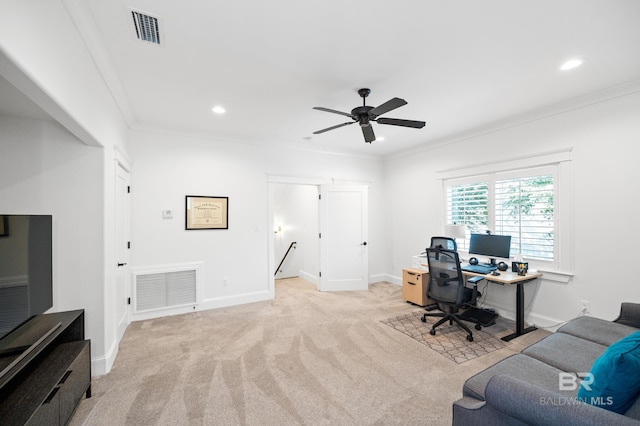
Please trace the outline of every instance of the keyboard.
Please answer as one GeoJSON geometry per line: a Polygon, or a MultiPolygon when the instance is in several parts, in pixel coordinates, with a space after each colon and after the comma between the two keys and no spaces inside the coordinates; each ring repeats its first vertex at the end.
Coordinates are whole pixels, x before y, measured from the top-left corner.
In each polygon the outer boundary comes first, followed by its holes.
{"type": "Polygon", "coordinates": [[[486,265],[472,265],[468,264],[470,265],[465,265],[461,266],[461,270],[463,271],[481,274],[487,274],[497,269],[497,267],[496,266],[486,265]]]}

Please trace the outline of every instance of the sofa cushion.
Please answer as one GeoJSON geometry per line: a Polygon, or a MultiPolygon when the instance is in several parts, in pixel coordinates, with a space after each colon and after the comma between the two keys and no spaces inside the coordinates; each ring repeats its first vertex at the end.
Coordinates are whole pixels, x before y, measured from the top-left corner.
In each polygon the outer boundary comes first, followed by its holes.
{"type": "Polygon", "coordinates": [[[485,400],[485,393],[486,385],[492,377],[498,374],[506,374],[544,389],[546,389],[570,398],[575,397],[575,390],[559,390],[559,374],[563,371],[523,354],[516,354],[506,358],[481,372],[473,376],[466,381],[463,387],[463,395],[475,398],[481,400],[485,400]]]}
{"type": "Polygon", "coordinates": [[[630,326],[609,321],[592,317],[584,317],[575,319],[558,329],[556,332],[568,334],[603,345],[609,346],[628,335],[638,331],[638,329],[630,326]]]}
{"type": "Polygon", "coordinates": [[[640,398],[639,396],[629,409],[625,412],[625,416],[629,417],[636,420],[640,420],[640,398]]]}
{"type": "Polygon", "coordinates": [[[562,371],[569,372],[586,373],[590,370],[595,360],[604,353],[607,347],[602,345],[567,334],[559,333],[555,333],[532,345],[522,351],[522,353],[557,368],[562,371]]]}
{"type": "Polygon", "coordinates": [[[578,398],[585,402],[622,414],[629,410],[640,394],[640,330],[611,345],[594,363],[590,371],[593,376],[593,381],[590,385],[590,389],[584,386],[579,387],[578,398]]]}

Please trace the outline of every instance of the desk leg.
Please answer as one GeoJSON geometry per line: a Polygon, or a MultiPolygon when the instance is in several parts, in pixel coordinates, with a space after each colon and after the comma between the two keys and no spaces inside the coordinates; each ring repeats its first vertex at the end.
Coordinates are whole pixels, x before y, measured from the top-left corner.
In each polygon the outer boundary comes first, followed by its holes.
{"type": "Polygon", "coordinates": [[[516,332],[501,338],[505,341],[509,341],[515,338],[533,331],[537,329],[537,328],[533,326],[524,329],[524,290],[523,285],[525,283],[521,282],[517,284],[516,295],[516,332]]]}

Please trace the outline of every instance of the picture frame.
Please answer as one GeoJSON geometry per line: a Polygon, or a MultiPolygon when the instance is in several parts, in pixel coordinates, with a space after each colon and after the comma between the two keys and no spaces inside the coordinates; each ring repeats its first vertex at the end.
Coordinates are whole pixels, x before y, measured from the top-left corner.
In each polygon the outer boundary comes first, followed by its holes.
{"type": "Polygon", "coordinates": [[[528,262],[514,262],[516,261],[512,262],[512,272],[517,273],[524,275],[528,272],[528,262]],[[521,265],[520,268],[517,266],[521,265]]]}
{"type": "Polygon", "coordinates": [[[228,197],[187,195],[185,199],[185,230],[222,229],[228,229],[228,197]]]}

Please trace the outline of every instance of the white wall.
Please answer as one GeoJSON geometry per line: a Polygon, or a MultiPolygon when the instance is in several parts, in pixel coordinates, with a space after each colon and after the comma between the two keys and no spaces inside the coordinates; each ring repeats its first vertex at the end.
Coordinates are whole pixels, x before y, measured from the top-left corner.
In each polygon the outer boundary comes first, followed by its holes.
{"type": "Polygon", "coordinates": [[[131,136],[131,149],[133,160],[132,191],[132,267],[136,268],[197,261],[202,261],[205,280],[203,308],[211,308],[266,299],[273,296],[271,269],[277,265],[269,266],[269,233],[273,233],[268,203],[268,176],[292,176],[365,182],[370,182],[369,210],[371,243],[369,251],[371,276],[384,275],[383,233],[384,213],[380,207],[381,193],[381,161],[377,159],[352,157],[269,147],[264,147],[171,135],[134,131],[131,136]],[[229,196],[229,230],[185,231],[185,195],[229,196]],[[174,219],[162,219],[162,210],[173,209],[174,219]],[[227,278],[228,286],[222,286],[223,278],[227,278]]]}
{"type": "MultiPolygon", "coordinates": [[[[574,277],[566,284],[543,279],[525,287],[528,321],[544,325],[571,318],[580,311],[580,299],[591,301],[591,315],[609,319],[615,318],[623,301],[640,302],[640,288],[633,276],[631,265],[640,257],[640,222],[633,217],[637,207],[635,184],[640,178],[638,159],[640,155],[640,93],[633,91],[626,95],[517,125],[511,125],[504,128],[408,155],[398,155],[385,161],[386,208],[390,226],[387,242],[387,271],[399,281],[402,267],[411,266],[411,256],[424,250],[430,236],[443,233],[444,217],[441,182],[436,172],[456,168],[506,160],[521,156],[534,155],[572,146],[572,222],[572,260],[574,277]]],[[[490,286],[487,302],[509,317],[514,318],[515,289],[490,286]]]]}
{"type": "Polygon", "coordinates": [[[314,185],[278,184],[274,184],[274,224],[282,229],[274,235],[275,268],[280,263],[290,246],[291,242],[296,242],[295,249],[291,249],[280,269],[276,277],[281,278],[300,276],[316,284],[320,268],[319,239],[319,208],[318,203],[319,187],[314,185]]]}
{"type": "Polygon", "coordinates": [[[12,170],[19,176],[26,191],[20,195],[10,191],[11,198],[2,200],[6,209],[57,209],[59,220],[64,221],[63,238],[71,237],[73,242],[66,243],[56,252],[55,269],[64,271],[77,270],[72,280],[67,272],[55,282],[56,309],[83,308],[87,311],[87,338],[92,339],[92,372],[102,374],[109,370],[117,352],[117,320],[115,316],[115,222],[114,218],[115,170],[114,166],[115,148],[126,155],[127,150],[128,126],[105,81],[105,76],[97,70],[96,61],[103,53],[86,44],[78,32],[78,28],[90,25],[90,16],[80,0],[32,1],[8,1],[0,3],[0,74],[69,131],[61,132],[59,127],[44,126],[41,134],[37,134],[37,126],[18,126],[15,140],[26,141],[11,151],[4,147],[1,161],[24,170],[12,170]],[[85,146],[67,150],[66,141],[74,138],[87,145],[105,148],[91,150],[85,146]],[[78,265],[77,251],[85,246],[93,261],[78,265]],[[82,25],[76,26],[67,9],[69,3],[74,3],[82,25]],[[46,182],[53,170],[57,172],[65,165],[65,174],[55,174],[46,182]],[[90,191],[72,193],[76,188],[84,190],[87,185],[92,186],[90,191]],[[83,156],[91,157],[87,163],[75,160],[83,156]],[[91,274],[85,274],[85,268],[91,268],[91,274]],[[64,149],[54,152],[62,145],[64,149]],[[66,208],[57,208],[64,203],[66,208]]]}
{"type": "Polygon", "coordinates": [[[97,70],[94,60],[65,6],[64,2],[74,2],[82,6],[79,0],[57,0],[53,1],[33,0],[29,1],[5,1],[0,4],[0,70],[5,78],[33,100],[58,121],[85,143],[96,146],[119,146],[121,150],[126,150],[126,125],[119,109],[116,105],[101,73],[97,70]]]}
{"type": "MultiPolygon", "coordinates": [[[[103,177],[102,173],[103,149],[86,146],[59,125],[53,122],[13,118],[0,116],[0,146],[4,155],[0,155],[0,214],[53,214],[53,311],[85,309],[87,338],[103,335],[104,307],[102,297],[105,253],[103,243],[103,177]]],[[[103,339],[97,339],[91,343],[93,354],[103,354],[105,350],[103,339]]]]}

